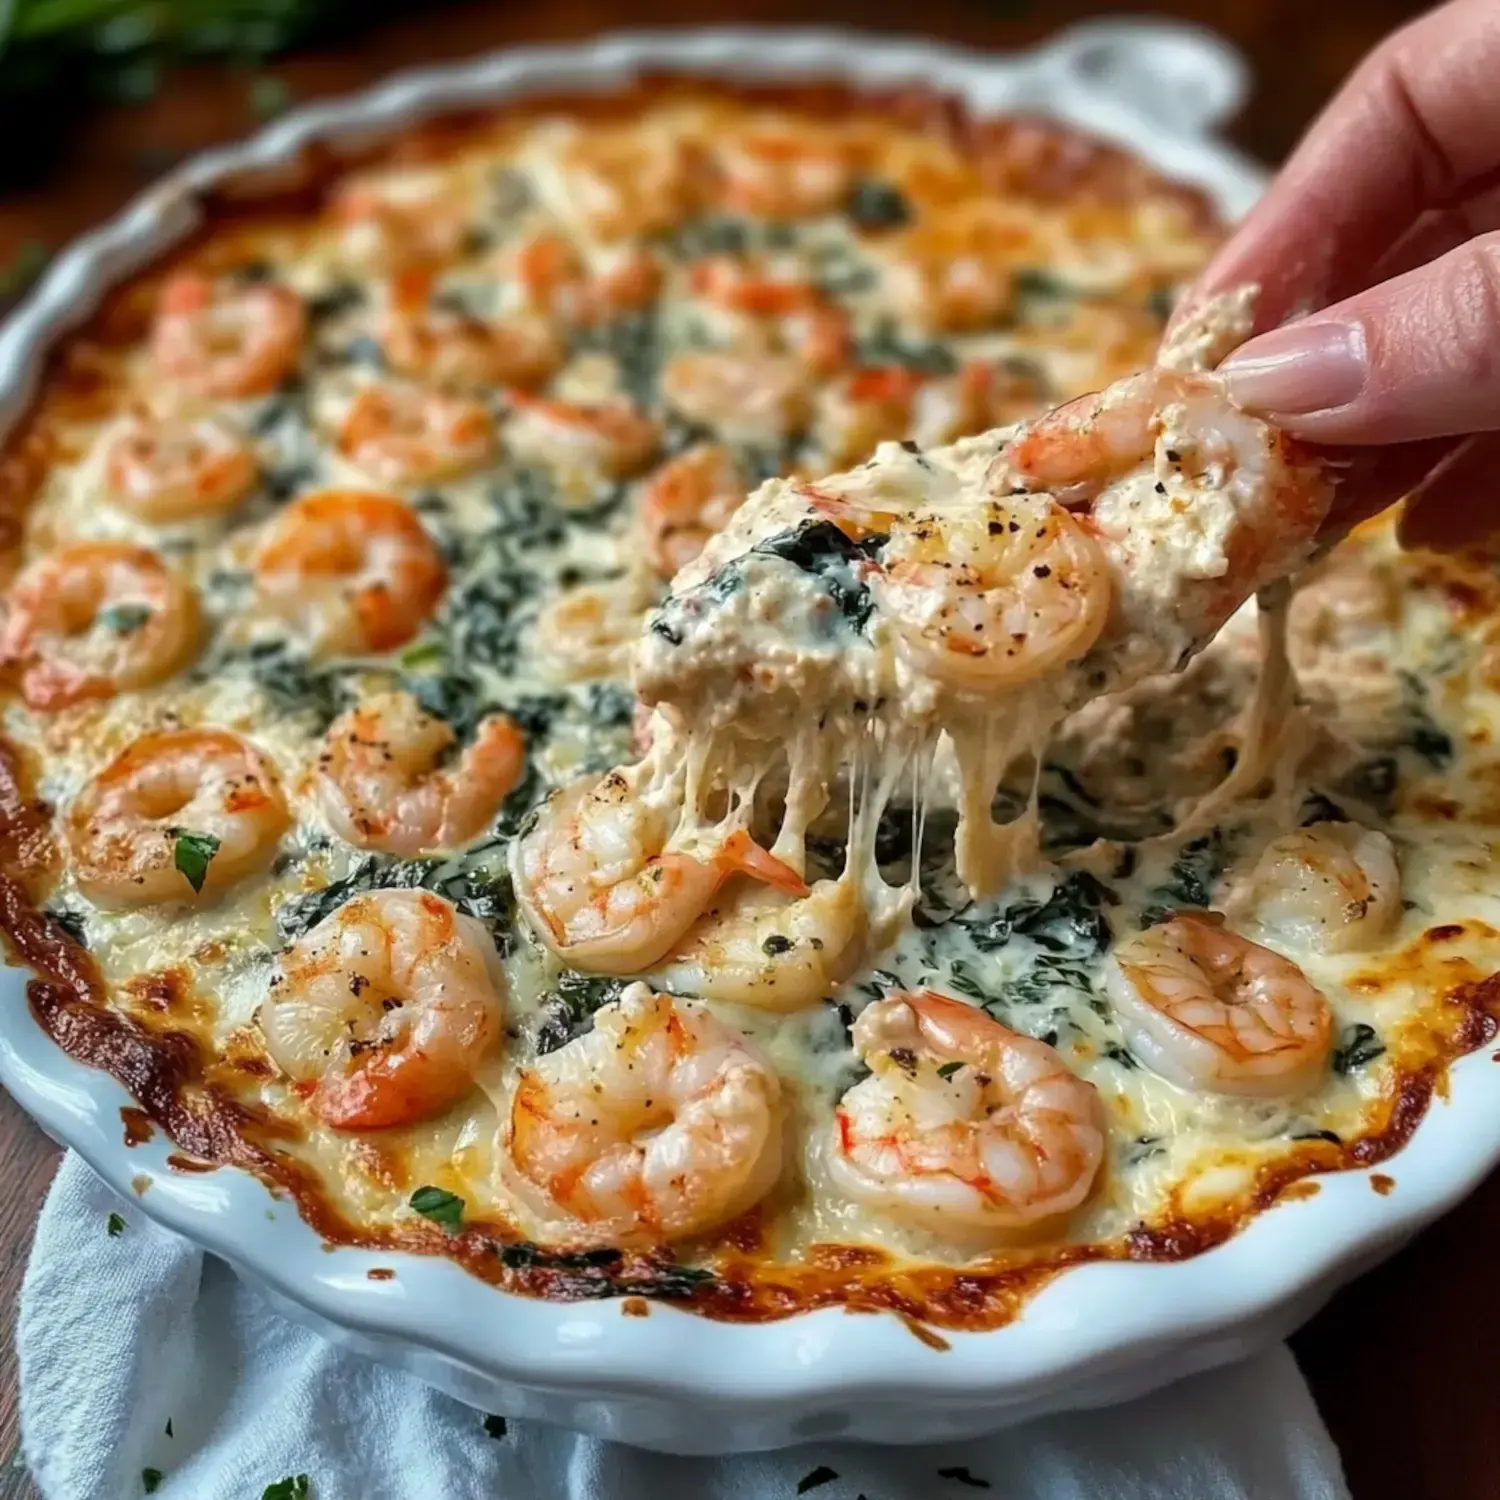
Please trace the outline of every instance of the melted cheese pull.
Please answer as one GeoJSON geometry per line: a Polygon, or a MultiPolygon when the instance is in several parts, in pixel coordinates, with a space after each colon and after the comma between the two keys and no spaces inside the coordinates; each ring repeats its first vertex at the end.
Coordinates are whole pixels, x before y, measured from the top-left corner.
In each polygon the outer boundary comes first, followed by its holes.
{"type": "MultiPolygon", "coordinates": [[[[1059,721],[1092,699],[1183,666],[1256,590],[1274,583],[1304,561],[1331,498],[1327,482],[1281,433],[1233,406],[1214,376],[1155,367],[1008,432],[998,431],[928,452],[888,442],[863,467],[813,484],[777,479],[763,486],[678,577],[635,650],[636,690],[655,711],[651,780],[681,784],[684,827],[721,817],[724,796],[747,806],[781,775],[787,788],[778,855],[801,869],[805,836],[842,776],[852,805],[848,859],[863,887],[890,906],[867,835],[909,771],[919,805],[947,783],[957,811],[957,874],[976,898],[991,894],[1037,861],[1035,793],[1019,817],[998,824],[990,811],[1002,778],[1019,766],[1039,766],[1059,721]]],[[[1284,650],[1284,588],[1264,615],[1267,664],[1238,769],[1204,807],[1204,816],[1264,779],[1294,687],[1284,650]]]]}

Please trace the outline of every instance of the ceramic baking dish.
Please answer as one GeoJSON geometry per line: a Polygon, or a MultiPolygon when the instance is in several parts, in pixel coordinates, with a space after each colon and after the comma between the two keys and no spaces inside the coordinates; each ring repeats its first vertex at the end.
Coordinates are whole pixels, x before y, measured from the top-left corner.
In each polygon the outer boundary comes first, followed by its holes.
{"type": "MultiPolygon", "coordinates": [[[[892,1443],[967,1437],[1049,1411],[1114,1402],[1283,1338],[1343,1282],[1469,1191],[1500,1158],[1500,1074],[1485,1052],[1464,1058],[1406,1149],[1384,1169],[1396,1187],[1378,1194],[1361,1170],[1320,1177],[1316,1194],[1279,1204],[1219,1248],[1180,1263],[1091,1263],[1057,1277],[1004,1329],[924,1342],[897,1318],[825,1310],[753,1326],[711,1321],[664,1305],[627,1317],[616,1302],[551,1303],[508,1296],[441,1259],[324,1245],[288,1202],[232,1168],[205,1174],[174,1171],[166,1138],[127,1147],[119,1110],[131,1101],[112,1077],[71,1061],[31,1018],[20,971],[0,971],[0,1079],[24,1107],[148,1215],[224,1257],[290,1316],[375,1359],[401,1367],[477,1406],[670,1451],[705,1453],[775,1447],[831,1434],[892,1443]],[[376,1266],[396,1269],[392,1279],[370,1279],[376,1266]]],[[[225,183],[275,186],[314,141],[351,147],[441,111],[541,94],[614,90],[641,73],[673,72],[743,81],[832,79],[873,89],[911,83],[961,99],[973,113],[1025,110],[1058,116],[1126,146],[1168,175],[1202,186],[1226,217],[1238,216],[1259,192],[1261,173],[1211,134],[1241,101],[1246,79],[1239,58],[1212,35],[1176,26],[1126,22],[1080,26],[1033,53],[994,57],[913,41],[824,32],[721,30],[614,36],[587,45],[514,50],[461,66],[409,74],[360,96],[297,111],[243,145],[197,157],[65,254],[0,336],[0,431],[29,403],[47,350],[94,310],[104,292],[189,235],[201,219],[201,191],[225,183]]]]}

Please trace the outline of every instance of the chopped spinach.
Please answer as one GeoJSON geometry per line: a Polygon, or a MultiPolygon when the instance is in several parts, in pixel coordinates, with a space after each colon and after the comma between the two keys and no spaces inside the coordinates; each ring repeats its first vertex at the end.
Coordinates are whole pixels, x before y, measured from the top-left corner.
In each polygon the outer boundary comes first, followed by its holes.
{"type": "Polygon", "coordinates": [[[230,674],[245,674],[270,698],[273,707],[284,714],[307,714],[319,731],[354,702],[357,695],[350,689],[349,678],[356,669],[346,665],[319,665],[282,639],[252,642],[249,646],[209,654],[192,673],[194,681],[211,681],[230,674]]]}
{"type": "Polygon", "coordinates": [[[282,942],[289,944],[299,939],[353,897],[382,889],[428,889],[454,903],[463,914],[476,918],[488,928],[502,954],[509,949],[514,900],[507,875],[489,873],[481,862],[496,846],[483,845],[447,859],[398,860],[376,855],[367,856],[346,875],[322,888],[290,898],[277,911],[275,920],[282,942]]]}
{"type": "Polygon", "coordinates": [[[615,682],[590,683],[585,691],[584,714],[592,725],[602,728],[623,728],[633,723],[636,707],[636,697],[626,684],[615,682]]]}
{"type": "Polygon", "coordinates": [[[306,308],[309,319],[316,322],[340,315],[364,304],[367,297],[365,289],[358,282],[337,282],[326,291],[308,298],[306,308]]]}
{"type": "Polygon", "coordinates": [[[653,1265],[645,1275],[624,1275],[619,1272],[623,1257],[621,1250],[607,1247],[578,1252],[553,1253],[525,1240],[495,1246],[500,1262],[511,1269],[540,1270],[567,1273],[552,1289],[560,1295],[580,1299],[595,1299],[619,1296],[639,1296],[649,1298],[686,1298],[714,1277],[708,1269],[668,1264],[653,1265]]]}
{"type": "Polygon", "coordinates": [[[887,538],[875,536],[856,541],[850,538],[832,521],[817,520],[804,522],[793,530],[779,533],[757,544],[751,553],[780,558],[819,580],[843,616],[855,630],[861,630],[873,612],[874,603],[868,588],[854,573],[851,564],[877,555],[887,538]]]}
{"type": "Polygon", "coordinates": [[[1183,846],[1172,864],[1166,881],[1149,892],[1151,898],[1141,916],[1141,927],[1152,926],[1170,916],[1173,911],[1184,907],[1203,908],[1209,905],[1214,885],[1228,864],[1232,851],[1229,839],[1222,828],[1216,827],[1208,833],[1190,841],[1183,846]]]}
{"type": "Polygon", "coordinates": [[[856,180],[849,193],[844,206],[845,215],[859,228],[868,232],[901,227],[910,221],[912,214],[906,199],[895,185],[882,179],[863,177],[856,180]]]}
{"type": "Polygon", "coordinates": [[[1442,770],[1451,765],[1454,755],[1454,747],[1450,735],[1438,725],[1431,713],[1427,684],[1413,672],[1403,671],[1398,674],[1402,685],[1404,715],[1407,725],[1404,743],[1433,769],[1442,770]]]}
{"type": "Polygon", "coordinates": [[[65,909],[47,908],[46,915],[65,932],[70,940],[81,948],[87,948],[86,935],[86,917],[81,913],[65,909]]]}
{"type": "Polygon", "coordinates": [[[1372,1026],[1363,1022],[1357,1022],[1343,1029],[1338,1046],[1333,1055],[1332,1066],[1335,1072],[1346,1074],[1363,1067],[1385,1053],[1387,1049],[1372,1026]]]}
{"type": "Polygon", "coordinates": [[[624,986],[621,980],[567,971],[560,976],[552,989],[541,1002],[541,1021],[536,1034],[535,1046],[539,1056],[556,1050],[590,1029],[595,1012],[618,998],[624,986]]]}
{"type": "Polygon", "coordinates": [[[1022,899],[1005,908],[991,909],[960,920],[976,947],[985,953],[1004,948],[1013,936],[1024,936],[1048,953],[1083,963],[1105,953],[1111,941],[1111,929],[1102,909],[1119,901],[1114,890],[1086,871],[1074,871],[1057,884],[1044,901],[1022,899]]]}
{"type": "Polygon", "coordinates": [[[1339,792],[1364,803],[1380,815],[1387,816],[1394,810],[1396,793],[1400,777],[1399,766],[1396,756],[1389,754],[1379,754],[1360,761],[1340,779],[1335,788],[1339,792]]]}
{"type": "Polygon", "coordinates": [[[1323,822],[1348,822],[1347,815],[1339,805],[1317,790],[1310,790],[1304,797],[1299,812],[1299,824],[1304,827],[1323,822]]]}
{"type": "Polygon", "coordinates": [[[621,385],[632,401],[644,411],[651,412],[657,407],[660,372],[666,354],[658,311],[654,308],[622,315],[608,322],[579,331],[574,346],[580,351],[597,350],[608,354],[615,360],[621,385]]]}
{"type": "Polygon", "coordinates": [[[918,340],[905,335],[893,321],[883,320],[857,341],[856,356],[858,363],[866,365],[896,365],[931,375],[946,375],[954,373],[959,364],[951,348],[943,342],[918,340]]]}

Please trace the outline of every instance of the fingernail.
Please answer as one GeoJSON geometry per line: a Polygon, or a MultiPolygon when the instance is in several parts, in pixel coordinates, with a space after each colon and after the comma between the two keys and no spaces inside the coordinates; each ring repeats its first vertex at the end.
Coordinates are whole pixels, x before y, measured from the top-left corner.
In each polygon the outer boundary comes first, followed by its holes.
{"type": "Polygon", "coordinates": [[[1231,399],[1246,409],[1268,414],[1302,415],[1344,406],[1357,398],[1366,382],[1368,366],[1363,329],[1357,324],[1328,322],[1293,324],[1258,336],[1226,360],[1219,371],[1225,377],[1231,399]]]}

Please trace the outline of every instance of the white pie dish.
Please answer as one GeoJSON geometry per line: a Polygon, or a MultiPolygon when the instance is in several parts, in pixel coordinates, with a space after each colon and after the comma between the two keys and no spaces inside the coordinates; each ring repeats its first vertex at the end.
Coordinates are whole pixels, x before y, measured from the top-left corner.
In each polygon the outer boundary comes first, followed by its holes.
{"type": "MultiPolygon", "coordinates": [[[[292,1207],[250,1176],[226,1168],[207,1175],[173,1170],[165,1137],[127,1147],[118,1110],[132,1101],[112,1077],[69,1060],[31,1017],[19,971],[0,973],[0,1079],[53,1136],[76,1149],[123,1195],[137,1190],[142,1211],[224,1257],[290,1315],[381,1361],[402,1367],[477,1406],[671,1451],[705,1453],[773,1447],[828,1435],[901,1443],[966,1437],[1052,1410],[1109,1403],[1251,1351],[1287,1334],[1340,1284],[1460,1198],[1500,1159],[1500,1079],[1483,1052],[1461,1060],[1409,1145],[1385,1170],[1395,1188],[1376,1192],[1368,1170],[1318,1178],[1316,1194],[1280,1203],[1216,1250],[1174,1264],[1098,1263],[1067,1271],[1031,1299],[1016,1322],[994,1332],[946,1335],[946,1350],[919,1340],[897,1319],[825,1310],[755,1326],[720,1323],[659,1305],[645,1318],[625,1316],[616,1301],[555,1304],[513,1297],[469,1276],[455,1263],[388,1251],[326,1247],[292,1207]],[[394,1279],[370,1280],[375,1267],[395,1269],[394,1279]]],[[[831,77],[873,87],[911,81],[960,98],[978,113],[1015,109],[1052,113],[1125,145],[1168,174],[1204,187],[1228,216],[1242,212],[1261,185],[1258,172],[1207,132],[1239,102],[1244,80],[1239,60],[1215,39],[1183,28],[1124,23],[1081,27],[1036,53],[998,60],[917,43],[825,33],[722,31],[617,37],[586,46],[519,50],[458,68],[414,74],[358,98],[297,112],[244,146],[197,158],[65,255],[0,337],[0,427],[25,409],[46,350],[95,308],[103,292],[191,233],[199,216],[196,193],[233,175],[277,176],[310,140],[368,140],[424,114],[538,93],[614,88],[640,69],[745,79],[831,77]]]]}

